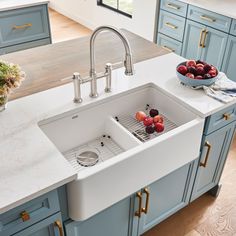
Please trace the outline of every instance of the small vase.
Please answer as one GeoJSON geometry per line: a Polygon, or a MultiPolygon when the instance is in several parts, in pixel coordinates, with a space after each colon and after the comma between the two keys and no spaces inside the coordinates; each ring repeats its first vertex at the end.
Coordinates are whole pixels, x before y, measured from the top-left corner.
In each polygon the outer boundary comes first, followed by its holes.
{"type": "Polygon", "coordinates": [[[6,109],[8,100],[8,96],[6,95],[0,95],[0,112],[4,111],[6,109]]]}

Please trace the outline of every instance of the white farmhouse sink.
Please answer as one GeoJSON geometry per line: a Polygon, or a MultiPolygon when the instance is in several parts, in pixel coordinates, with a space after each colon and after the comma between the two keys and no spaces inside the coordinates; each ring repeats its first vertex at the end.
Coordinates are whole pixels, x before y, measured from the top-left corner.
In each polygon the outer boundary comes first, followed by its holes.
{"type": "Polygon", "coordinates": [[[79,172],[76,180],[68,184],[68,194],[69,216],[74,220],[80,221],[88,218],[135,192],[141,188],[149,184],[197,158],[198,157],[204,121],[159,90],[154,84],[149,84],[121,93],[79,108],[68,113],[42,121],[38,124],[42,130],[74,167],[79,172]],[[136,111],[145,109],[147,106],[156,108],[166,117],[165,124],[165,132],[157,137],[144,135],[142,128],[133,118],[136,111]],[[88,167],[83,167],[77,163],[77,158],[81,152],[87,151],[95,153],[100,157],[99,161],[96,165],[88,167]]]}

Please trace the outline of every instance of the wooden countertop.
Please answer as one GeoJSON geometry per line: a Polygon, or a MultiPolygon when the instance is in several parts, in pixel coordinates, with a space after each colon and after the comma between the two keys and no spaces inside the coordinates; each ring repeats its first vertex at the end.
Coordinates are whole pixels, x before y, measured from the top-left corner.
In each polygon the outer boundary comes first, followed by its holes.
{"type": "MultiPolygon", "coordinates": [[[[89,69],[89,37],[85,37],[76,39],[44,46],[13,53],[1,56],[0,59],[19,64],[26,73],[28,78],[22,83],[21,87],[15,90],[10,96],[10,100],[16,99],[25,96],[45,90],[71,82],[68,80],[63,82],[62,79],[70,76],[77,71],[83,76],[87,76],[89,69]]],[[[104,67],[107,62],[114,63],[121,61],[124,57],[124,52],[123,45],[118,37],[112,33],[106,32],[98,36],[95,43],[96,59],[96,71],[99,72],[104,71],[104,67]]],[[[126,30],[122,30],[127,37],[130,43],[133,55],[134,62],[137,62],[163,55],[169,53],[166,50],[149,41],[142,38],[126,30]]]]}

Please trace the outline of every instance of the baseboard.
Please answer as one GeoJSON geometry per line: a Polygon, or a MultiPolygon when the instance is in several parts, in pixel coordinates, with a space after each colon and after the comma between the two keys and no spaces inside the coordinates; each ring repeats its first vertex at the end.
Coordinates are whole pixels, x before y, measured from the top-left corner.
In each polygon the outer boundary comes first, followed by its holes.
{"type": "Polygon", "coordinates": [[[73,14],[74,13],[69,12],[62,8],[53,4],[54,3],[50,3],[49,6],[49,7],[63,15],[79,23],[92,30],[93,30],[97,27],[90,22],[89,21],[82,18],[77,15],[73,14]]]}

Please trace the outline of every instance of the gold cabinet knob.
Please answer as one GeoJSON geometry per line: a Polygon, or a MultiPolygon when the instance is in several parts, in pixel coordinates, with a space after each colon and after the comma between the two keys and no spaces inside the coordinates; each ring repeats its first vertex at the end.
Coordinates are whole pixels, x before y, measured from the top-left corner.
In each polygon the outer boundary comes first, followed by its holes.
{"type": "Polygon", "coordinates": [[[229,120],[231,118],[230,114],[225,113],[224,112],[223,117],[225,120],[229,120]]]}
{"type": "Polygon", "coordinates": [[[26,211],[24,211],[20,213],[21,218],[23,222],[30,220],[30,216],[28,212],[26,211]]]}

